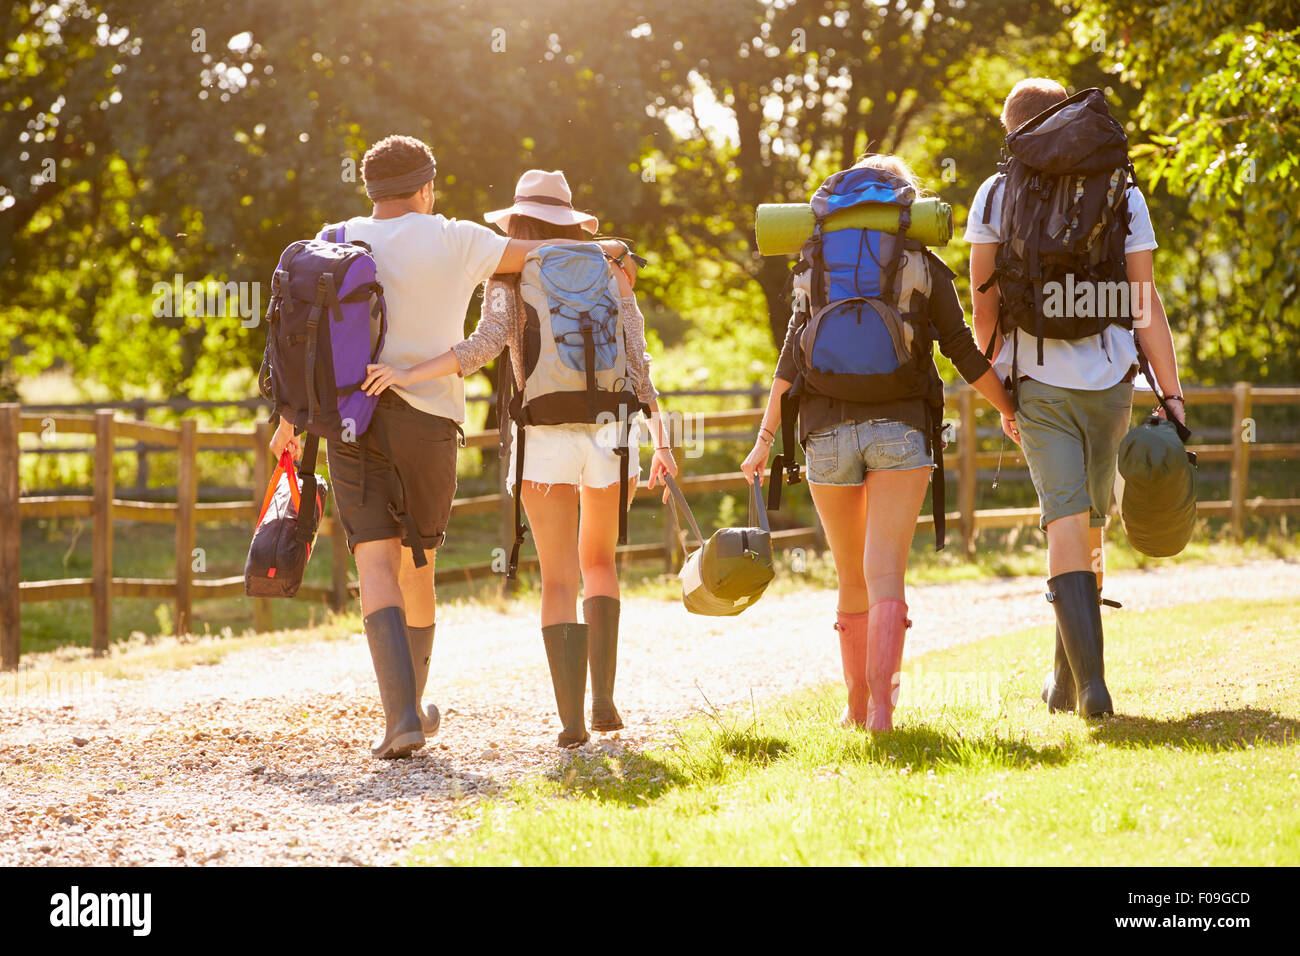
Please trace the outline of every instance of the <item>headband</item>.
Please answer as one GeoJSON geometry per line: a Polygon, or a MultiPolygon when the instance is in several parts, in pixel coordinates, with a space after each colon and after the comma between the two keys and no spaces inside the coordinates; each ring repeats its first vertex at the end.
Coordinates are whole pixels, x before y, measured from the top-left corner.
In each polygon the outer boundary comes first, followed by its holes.
{"type": "Polygon", "coordinates": [[[560,206],[572,209],[572,202],[560,199],[542,195],[514,195],[514,203],[529,202],[547,205],[551,205],[560,206]]]}
{"type": "Polygon", "coordinates": [[[436,174],[436,162],[431,158],[427,163],[408,172],[380,179],[366,180],[365,185],[367,196],[373,200],[389,197],[404,196],[410,195],[435,178],[436,174]]]}

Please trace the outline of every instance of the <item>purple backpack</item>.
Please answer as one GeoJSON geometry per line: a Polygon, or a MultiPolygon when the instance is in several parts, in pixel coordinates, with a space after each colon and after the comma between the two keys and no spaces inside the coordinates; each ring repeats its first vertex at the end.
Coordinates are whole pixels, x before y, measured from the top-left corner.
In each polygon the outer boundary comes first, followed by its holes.
{"type": "Polygon", "coordinates": [[[386,308],[371,248],[361,241],[345,242],[343,224],[324,228],[321,238],[295,241],[283,251],[272,279],[267,344],[260,376],[262,395],[275,403],[276,412],[309,435],[334,440],[356,441],[368,427],[378,399],[360,391],[368,364],[376,361],[386,336],[386,308]],[[378,339],[372,351],[371,343],[372,318],[378,322],[378,339]]]}
{"type": "Polygon", "coordinates": [[[274,402],[276,413],[307,433],[298,474],[309,513],[292,515],[296,542],[309,548],[321,516],[316,465],[320,438],[357,442],[369,425],[379,398],[361,392],[367,364],[376,361],[387,334],[386,308],[371,248],[362,241],[344,242],[344,228],[342,224],[322,229],[321,238],[295,241],[283,251],[272,279],[266,347],[258,381],[262,396],[274,402]],[[372,317],[379,324],[376,344],[371,348],[372,317]]]}

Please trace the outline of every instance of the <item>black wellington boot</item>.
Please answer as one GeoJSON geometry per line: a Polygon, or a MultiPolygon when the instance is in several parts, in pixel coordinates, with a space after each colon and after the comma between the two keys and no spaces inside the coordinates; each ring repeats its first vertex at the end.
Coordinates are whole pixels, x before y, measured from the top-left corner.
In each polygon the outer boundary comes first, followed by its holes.
{"type": "Polygon", "coordinates": [[[1078,713],[1086,719],[1113,713],[1113,705],[1104,680],[1103,639],[1099,594],[1095,574],[1091,571],[1074,571],[1055,576],[1048,581],[1048,600],[1053,604],[1063,647],[1075,680],[1078,713]]]}
{"type": "Polygon", "coordinates": [[[1076,708],[1076,691],[1074,679],[1064,648],[1059,625],[1055,629],[1055,645],[1053,670],[1046,675],[1041,697],[1048,706],[1049,712],[1073,712],[1076,708]]]}
{"type": "Polygon", "coordinates": [[[584,720],[584,705],[586,690],[588,643],[588,628],[586,624],[566,623],[542,627],[545,649],[551,674],[558,712],[563,728],[557,740],[558,747],[567,748],[579,746],[589,739],[584,720]]]}
{"type": "MultiPolygon", "coordinates": [[[[1076,689],[1073,675],[1061,638],[1059,624],[1055,632],[1054,668],[1046,675],[1041,696],[1049,708],[1049,712],[1073,712],[1076,708],[1076,689]]],[[[1099,604],[1119,609],[1123,606],[1117,601],[1101,598],[1099,593],[1099,604]]]]}
{"type": "Polygon", "coordinates": [[[624,725],[612,699],[616,675],[620,604],[619,599],[608,596],[596,596],[583,600],[583,615],[588,627],[588,652],[591,687],[591,729],[598,732],[609,732],[623,729],[624,725]]]}
{"type": "Polygon", "coordinates": [[[415,679],[417,710],[420,716],[424,733],[428,737],[435,735],[440,727],[440,713],[436,705],[430,705],[426,708],[422,700],[429,672],[436,623],[425,627],[414,627],[407,624],[407,633],[415,679]]]}
{"type": "Polygon", "coordinates": [[[366,616],[363,622],[378,683],[381,701],[385,712],[386,726],[384,738],[371,751],[373,756],[383,759],[403,757],[424,746],[425,737],[417,707],[418,701],[404,612],[401,607],[389,606],[366,616]]]}

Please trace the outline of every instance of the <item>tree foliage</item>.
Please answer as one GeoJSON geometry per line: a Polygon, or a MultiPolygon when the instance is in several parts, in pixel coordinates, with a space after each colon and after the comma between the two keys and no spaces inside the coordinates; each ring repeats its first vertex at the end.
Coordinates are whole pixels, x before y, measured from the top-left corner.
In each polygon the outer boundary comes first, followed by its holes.
{"type": "Polygon", "coordinates": [[[1074,21],[1080,36],[1104,36],[1117,77],[1143,94],[1136,115],[1147,140],[1133,148],[1140,174],[1150,188],[1162,187],[1175,198],[1179,221],[1168,222],[1171,241],[1164,241],[1176,293],[1170,310],[1187,329],[1185,355],[1194,377],[1295,380],[1300,374],[1300,234],[1293,219],[1300,200],[1300,11],[1292,0],[1182,0],[1172,3],[1088,0],[1074,21]]]}
{"type": "MultiPolygon", "coordinates": [[[[568,0],[404,0],[350,5],[314,0],[214,0],[145,4],[132,0],[27,0],[0,12],[0,142],[0,391],[56,362],[119,393],[228,393],[232,368],[251,370],[264,335],[229,309],[217,316],[156,308],[155,283],[207,281],[263,284],[282,247],[324,223],[366,211],[358,164],[367,143],[396,130],[425,138],[438,154],[438,209],[468,219],[508,202],[518,173],[530,166],[566,169],[578,204],[599,214],[605,230],[638,239],[654,259],[641,287],[656,336],[694,358],[662,373],[677,384],[750,382],[784,331],[789,260],[758,258],[751,241],[754,207],[761,202],[803,200],[822,178],[868,149],[901,152],[959,213],[998,158],[1000,101],[1016,78],[1045,72],[1075,86],[1106,85],[1121,115],[1130,115],[1162,242],[1161,264],[1194,331],[1188,348],[1202,378],[1261,364],[1272,377],[1295,377],[1297,235],[1288,214],[1295,207],[1297,35],[1284,0],[1162,3],[1089,0],[1076,10],[1045,0],[680,0],[624,5],[568,0]]],[[[964,274],[963,245],[954,242],[949,263],[964,274]]]]}

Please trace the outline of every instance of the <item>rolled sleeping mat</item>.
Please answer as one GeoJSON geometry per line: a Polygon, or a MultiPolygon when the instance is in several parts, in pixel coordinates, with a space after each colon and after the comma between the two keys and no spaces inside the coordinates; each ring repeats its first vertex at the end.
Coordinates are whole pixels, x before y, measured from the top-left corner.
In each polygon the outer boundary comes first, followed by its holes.
{"type": "Polygon", "coordinates": [[[1173,424],[1153,416],[1129,431],[1121,442],[1118,454],[1118,470],[1123,481],[1120,497],[1120,512],[1125,531],[1131,545],[1140,552],[1151,557],[1170,557],[1182,552],[1190,539],[1196,520],[1196,467],[1194,454],[1186,450],[1173,424]]]}
{"type": "MultiPolygon", "coordinates": [[[[813,233],[816,218],[809,203],[765,203],[756,207],[755,232],[760,255],[796,255],[813,233]]],[[[953,231],[952,207],[935,197],[915,200],[911,208],[911,221],[906,236],[930,246],[942,247],[951,239],[953,231]]],[[[824,230],[831,231],[848,228],[871,229],[894,233],[898,230],[900,209],[897,205],[882,203],[865,203],[827,216],[824,230]]]]}

